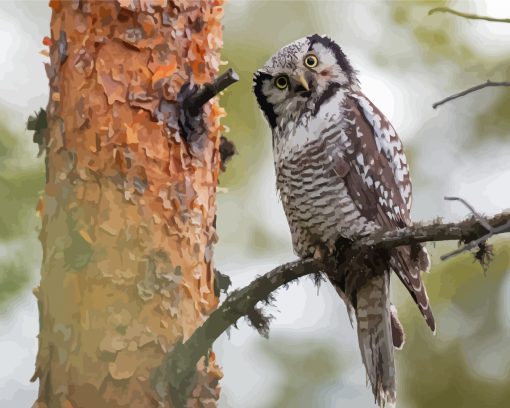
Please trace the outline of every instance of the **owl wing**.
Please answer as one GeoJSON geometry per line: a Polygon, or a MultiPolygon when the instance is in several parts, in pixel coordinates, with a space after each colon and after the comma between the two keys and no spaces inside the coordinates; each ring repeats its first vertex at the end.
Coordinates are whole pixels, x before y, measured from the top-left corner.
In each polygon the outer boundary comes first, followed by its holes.
{"type": "MultiPolygon", "coordinates": [[[[411,182],[402,143],[391,125],[381,112],[363,95],[354,93],[347,96],[343,105],[345,122],[344,129],[350,145],[346,147],[343,159],[348,163],[349,170],[344,177],[344,181],[351,197],[362,216],[386,229],[402,228],[412,224],[410,217],[411,197],[411,182]]],[[[431,329],[435,331],[435,324],[425,287],[422,282],[420,272],[428,268],[428,255],[422,246],[414,255],[409,247],[398,247],[392,255],[391,262],[392,267],[412,296],[431,329]]]]}
{"type": "Polygon", "coordinates": [[[411,225],[410,212],[412,187],[406,159],[401,142],[392,126],[376,107],[365,97],[360,94],[350,94],[344,103],[345,131],[351,146],[346,149],[345,159],[353,170],[348,173],[346,182],[352,197],[357,198],[356,203],[362,215],[386,228],[401,228],[411,225]],[[364,192],[363,198],[357,193],[364,192]]]}

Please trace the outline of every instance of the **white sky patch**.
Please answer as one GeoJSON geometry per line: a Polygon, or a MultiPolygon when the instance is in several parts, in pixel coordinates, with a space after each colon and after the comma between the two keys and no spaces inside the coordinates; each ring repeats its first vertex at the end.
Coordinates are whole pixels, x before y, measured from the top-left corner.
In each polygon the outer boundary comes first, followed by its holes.
{"type": "MultiPolygon", "coordinates": [[[[457,19],[458,27],[462,30],[462,34],[467,42],[484,55],[498,57],[508,54],[510,48],[510,44],[507,40],[510,35],[510,24],[506,23],[493,22],[480,20],[466,19],[449,14],[451,18],[457,19]]],[[[488,0],[482,1],[478,0],[473,2],[459,1],[453,3],[451,7],[456,10],[461,12],[497,18],[510,18],[510,1],[506,0],[488,0]]]]}
{"type": "MultiPolygon", "coordinates": [[[[464,198],[480,212],[486,214],[493,214],[509,208],[510,206],[510,170],[508,167],[508,158],[510,154],[510,148],[502,149],[501,145],[495,143],[492,147],[487,149],[484,153],[484,157],[493,157],[493,160],[477,160],[477,156],[473,155],[466,157],[455,173],[451,175],[450,181],[448,189],[450,195],[464,198]]],[[[454,215],[454,217],[459,219],[469,214],[468,211],[464,206],[457,202],[445,202],[446,214],[454,215]]]]}
{"type": "MultiPolygon", "coordinates": [[[[33,6],[41,7],[41,2],[27,2],[13,3],[1,1],[0,18],[0,78],[1,84],[0,105],[6,105],[12,111],[25,115],[47,104],[48,92],[48,82],[44,67],[44,62],[48,62],[48,58],[38,53],[46,47],[42,45],[43,32],[39,25],[34,22],[31,15],[26,14],[26,7],[33,6]]],[[[49,22],[50,8],[46,6],[47,12],[49,22]]]]}
{"type": "Polygon", "coordinates": [[[28,293],[18,301],[7,315],[0,317],[0,362],[0,403],[1,407],[10,408],[30,406],[36,398],[38,383],[31,383],[29,380],[33,374],[35,366],[35,359],[37,351],[37,336],[39,325],[36,303],[32,294],[28,293]]]}
{"type": "MultiPolygon", "coordinates": [[[[480,2],[479,0],[477,3],[480,15],[483,11],[484,15],[497,18],[510,18],[510,1],[504,0],[487,0],[480,2]]],[[[510,35],[510,25],[507,23],[502,23],[486,22],[479,29],[482,34],[491,35],[494,37],[498,37],[502,40],[497,44],[500,46],[505,42],[504,39],[510,35]]]]}
{"type": "MultiPolygon", "coordinates": [[[[17,42],[15,35],[16,28],[14,24],[8,20],[5,14],[0,11],[0,69],[2,73],[7,72],[13,72],[13,62],[8,56],[14,52],[18,44],[19,46],[19,39],[17,42]]],[[[6,83],[4,86],[10,85],[6,83]]]]}

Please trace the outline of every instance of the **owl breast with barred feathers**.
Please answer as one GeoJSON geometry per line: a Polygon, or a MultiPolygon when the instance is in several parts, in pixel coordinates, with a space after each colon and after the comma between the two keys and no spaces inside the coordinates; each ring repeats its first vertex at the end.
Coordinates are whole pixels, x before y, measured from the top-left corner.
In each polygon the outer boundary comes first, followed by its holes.
{"type": "MultiPolygon", "coordinates": [[[[393,230],[411,225],[410,213],[412,193],[408,166],[401,142],[391,124],[361,91],[355,72],[340,47],[328,37],[313,35],[294,42],[282,48],[254,75],[254,92],[260,107],[272,131],[274,159],[278,188],[291,231],[294,250],[299,257],[306,258],[333,252],[337,239],[352,239],[380,230],[393,230]]],[[[395,272],[410,293],[431,329],[435,331],[435,323],[420,273],[429,268],[429,259],[425,248],[420,246],[416,248],[400,247],[392,251],[388,261],[375,266],[369,271],[355,270],[354,287],[346,288],[345,271],[327,273],[350,311],[355,312],[360,350],[377,404],[394,403],[396,398],[393,347],[403,347],[404,333],[389,297],[389,279],[391,271],[395,272]]]]}

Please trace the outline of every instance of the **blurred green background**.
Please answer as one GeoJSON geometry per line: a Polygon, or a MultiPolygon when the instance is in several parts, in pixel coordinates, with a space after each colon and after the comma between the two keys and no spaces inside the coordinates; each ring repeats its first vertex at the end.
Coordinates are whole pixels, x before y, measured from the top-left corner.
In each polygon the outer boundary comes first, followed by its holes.
{"type": "MultiPolygon", "coordinates": [[[[232,276],[235,287],[249,282],[252,278],[293,257],[288,229],[275,189],[269,132],[251,93],[251,74],[284,44],[316,32],[329,35],[340,43],[358,72],[363,90],[391,120],[404,142],[414,181],[414,220],[429,220],[439,216],[455,221],[468,214],[459,204],[443,202],[443,195],[460,195],[484,213],[494,213],[510,207],[510,89],[488,88],[433,110],[431,104],[450,94],[487,80],[510,80],[510,24],[470,21],[447,14],[426,15],[431,8],[446,5],[460,10],[510,18],[510,2],[501,0],[445,1],[231,1],[226,5],[223,59],[241,75],[241,81],[227,90],[220,101],[229,114],[224,123],[231,129],[229,135],[239,151],[221,177],[221,186],[229,190],[218,194],[218,231],[221,239],[216,249],[216,267],[232,276]]],[[[47,83],[39,51],[42,37],[47,34],[50,13],[45,1],[19,1],[14,3],[0,2],[0,113],[0,401],[0,407],[31,406],[37,387],[29,382],[36,352],[37,310],[31,290],[38,280],[41,251],[37,238],[39,223],[35,210],[44,181],[43,158],[37,158],[37,147],[31,143],[32,135],[24,129],[27,116],[47,102],[47,83]]],[[[510,240],[505,236],[495,240],[495,258],[485,277],[469,253],[442,263],[438,256],[454,248],[456,242],[429,247],[435,265],[425,280],[439,327],[433,337],[398,281],[393,282],[394,298],[408,336],[404,350],[397,352],[399,407],[505,407],[510,399],[510,240]]],[[[367,389],[356,338],[341,301],[327,282],[318,291],[309,279],[277,292],[277,302],[269,311],[275,316],[269,341],[261,338],[243,322],[214,346],[225,369],[220,407],[373,407],[371,392],[367,389]]]]}

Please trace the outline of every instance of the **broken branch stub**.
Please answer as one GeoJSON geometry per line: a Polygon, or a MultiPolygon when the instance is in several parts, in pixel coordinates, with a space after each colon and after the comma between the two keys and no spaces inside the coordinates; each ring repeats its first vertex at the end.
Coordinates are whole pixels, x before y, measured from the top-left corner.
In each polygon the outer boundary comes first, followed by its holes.
{"type": "Polygon", "coordinates": [[[195,92],[191,93],[184,101],[183,107],[190,116],[195,116],[199,115],[202,106],[215,96],[231,85],[238,81],[239,81],[239,75],[230,67],[226,72],[217,77],[213,83],[207,83],[205,84],[195,92]]]}
{"type": "Polygon", "coordinates": [[[202,132],[201,119],[202,107],[211,99],[217,95],[229,86],[240,80],[239,77],[233,69],[229,68],[226,72],[217,77],[212,83],[207,83],[200,87],[191,87],[189,83],[185,84],[181,89],[177,97],[177,101],[180,105],[179,124],[181,131],[187,141],[196,141],[202,132]]]}

